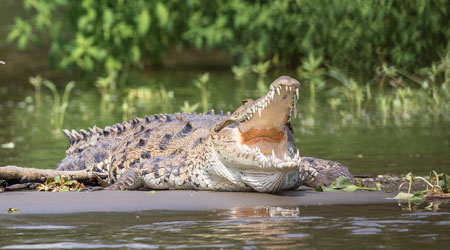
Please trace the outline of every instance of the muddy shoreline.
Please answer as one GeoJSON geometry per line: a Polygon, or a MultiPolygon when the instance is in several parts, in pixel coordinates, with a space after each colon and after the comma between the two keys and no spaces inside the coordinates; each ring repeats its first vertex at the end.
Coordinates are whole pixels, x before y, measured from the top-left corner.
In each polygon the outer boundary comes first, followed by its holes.
{"type": "Polygon", "coordinates": [[[130,212],[152,210],[159,210],[190,211],[203,210],[226,209],[240,207],[293,206],[357,204],[397,203],[396,199],[387,199],[394,197],[395,193],[359,191],[350,193],[338,192],[318,192],[308,189],[289,191],[276,194],[233,192],[191,191],[178,190],[149,192],[141,191],[108,191],[104,190],[92,192],[40,192],[32,191],[6,192],[0,193],[0,214],[7,214],[9,208],[19,209],[20,214],[54,214],[96,212],[130,212]]]}

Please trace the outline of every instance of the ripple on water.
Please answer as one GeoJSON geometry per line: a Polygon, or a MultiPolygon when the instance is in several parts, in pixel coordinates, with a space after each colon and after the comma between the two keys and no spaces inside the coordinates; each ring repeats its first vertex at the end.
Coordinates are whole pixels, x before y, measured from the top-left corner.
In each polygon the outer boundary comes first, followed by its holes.
{"type": "Polygon", "coordinates": [[[387,225],[408,224],[416,224],[429,223],[425,221],[413,220],[358,220],[351,223],[356,226],[376,227],[384,227],[387,225]]]}
{"type": "Polygon", "coordinates": [[[438,225],[442,225],[440,226],[445,225],[450,225],[450,221],[446,220],[448,221],[441,221],[434,224],[438,225]]]}
{"type": "Polygon", "coordinates": [[[357,229],[353,229],[352,231],[352,234],[357,235],[373,235],[378,233],[381,232],[381,229],[377,228],[361,228],[357,229]]]}
{"type": "Polygon", "coordinates": [[[92,244],[72,242],[57,242],[59,243],[54,243],[32,244],[12,245],[4,246],[0,249],[88,249],[111,248],[118,248],[139,249],[155,249],[161,246],[155,245],[138,243],[116,244],[92,244]]]}
{"type": "Polygon", "coordinates": [[[13,229],[30,230],[63,230],[72,229],[76,228],[74,226],[56,225],[16,225],[7,227],[9,229],[13,229]]]}
{"type": "Polygon", "coordinates": [[[310,234],[302,233],[295,233],[291,234],[288,234],[278,235],[279,238],[305,238],[310,236],[310,234]]]}

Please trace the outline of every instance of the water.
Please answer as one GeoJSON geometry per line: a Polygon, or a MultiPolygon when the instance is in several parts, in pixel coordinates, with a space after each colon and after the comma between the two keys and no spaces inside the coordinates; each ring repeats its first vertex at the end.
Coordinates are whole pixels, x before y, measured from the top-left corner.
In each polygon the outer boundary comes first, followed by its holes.
{"type": "Polygon", "coordinates": [[[67,248],[88,249],[124,248],[129,249],[180,248],[231,249],[287,248],[326,249],[332,248],[343,249],[363,249],[370,248],[403,249],[411,247],[424,247],[428,249],[447,249],[450,245],[450,204],[441,204],[440,211],[405,211],[395,205],[385,203],[384,205],[344,206],[274,207],[240,208],[224,210],[186,212],[152,211],[133,213],[95,213],[85,214],[24,216],[12,215],[0,217],[0,249],[63,249],[67,248]]]}

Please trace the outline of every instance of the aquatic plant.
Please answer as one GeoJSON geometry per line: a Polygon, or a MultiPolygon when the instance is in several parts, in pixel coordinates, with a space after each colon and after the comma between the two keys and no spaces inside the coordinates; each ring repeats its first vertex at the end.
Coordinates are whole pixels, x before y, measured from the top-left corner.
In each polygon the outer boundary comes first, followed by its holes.
{"type": "Polygon", "coordinates": [[[209,111],[208,110],[208,100],[209,94],[207,90],[207,83],[209,82],[210,76],[208,72],[199,76],[194,82],[194,86],[198,88],[200,90],[201,98],[201,105],[203,112],[209,111]]]}
{"type": "Polygon", "coordinates": [[[416,176],[409,172],[403,179],[404,181],[399,185],[398,190],[399,193],[393,199],[406,199],[412,201],[422,201],[425,199],[434,199],[438,198],[441,199],[446,198],[450,198],[450,176],[444,173],[439,174],[434,170],[430,172],[429,177],[416,176]],[[412,192],[412,184],[415,182],[419,181],[419,180],[425,183],[427,189],[423,190],[417,190],[414,192],[412,192]],[[408,192],[402,192],[401,190],[404,185],[408,185],[408,192]]]}
{"type": "Polygon", "coordinates": [[[241,66],[236,65],[232,66],[231,70],[234,75],[235,79],[239,81],[239,82],[243,82],[244,79],[250,74],[251,70],[252,69],[248,66],[241,66]]]}
{"type": "Polygon", "coordinates": [[[43,81],[42,77],[39,75],[38,75],[34,77],[29,77],[29,83],[33,85],[35,89],[35,104],[38,109],[41,105],[41,89],[43,81]]]}
{"type": "Polygon", "coordinates": [[[95,85],[97,88],[101,96],[101,102],[100,106],[101,108],[101,112],[104,113],[112,110],[114,106],[112,102],[113,102],[114,96],[116,90],[117,84],[116,79],[117,81],[117,73],[116,71],[112,71],[104,77],[98,77],[96,81],[95,80],[95,85]]]}
{"type": "Polygon", "coordinates": [[[316,57],[313,53],[309,53],[308,58],[302,62],[302,64],[297,70],[297,74],[301,82],[309,86],[310,92],[310,98],[311,106],[315,106],[316,95],[316,91],[322,90],[325,86],[326,82],[324,78],[326,71],[322,66],[323,60],[323,56],[318,56],[316,57]]]}
{"type": "Polygon", "coordinates": [[[347,178],[343,176],[339,176],[333,183],[328,186],[320,186],[316,188],[316,191],[325,192],[353,192],[358,190],[373,191],[381,191],[381,184],[377,183],[375,188],[366,187],[358,186],[350,182],[347,178]]]}
{"type": "Polygon", "coordinates": [[[68,106],[68,101],[70,93],[75,86],[75,82],[73,81],[69,82],[65,87],[62,98],[61,99],[57,89],[56,88],[55,84],[47,80],[43,81],[43,85],[50,89],[53,97],[53,106],[51,114],[51,125],[54,131],[55,130],[61,130],[63,126],[65,114],[66,110],[68,106]]]}
{"type": "Polygon", "coordinates": [[[264,80],[270,67],[270,61],[266,61],[264,62],[260,62],[256,64],[251,66],[251,70],[255,73],[256,73],[258,77],[257,84],[258,93],[261,94],[266,93],[268,90],[268,88],[264,82],[264,80]]]}
{"type": "Polygon", "coordinates": [[[125,95],[122,99],[121,111],[122,111],[122,120],[128,120],[135,116],[138,110],[138,107],[159,107],[162,112],[167,112],[171,111],[172,105],[172,101],[174,98],[174,91],[168,91],[162,86],[158,88],[145,87],[127,88],[124,91],[125,95]]]}
{"type": "Polygon", "coordinates": [[[123,98],[121,107],[122,115],[122,119],[123,121],[130,120],[134,114],[136,110],[135,106],[134,105],[134,100],[132,95],[130,94],[128,94],[123,98]]]}
{"type": "Polygon", "coordinates": [[[196,103],[192,105],[186,100],[185,99],[183,106],[180,107],[181,112],[188,113],[192,113],[194,112],[199,108],[200,104],[198,103],[196,103]]]}
{"type": "Polygon", "coordinates": [[[337,87],[331,92],[337,93],[349,102],[350,112],[356,114],[356,117],[360,118],[362,109],[362,103],[364,99],[364,93],[367,88],[363,88],[352,78],[347,76],[341,71],[335,68],[330,68],[329,75],[333,77],[340,82],[342,86],[337,87]]]}

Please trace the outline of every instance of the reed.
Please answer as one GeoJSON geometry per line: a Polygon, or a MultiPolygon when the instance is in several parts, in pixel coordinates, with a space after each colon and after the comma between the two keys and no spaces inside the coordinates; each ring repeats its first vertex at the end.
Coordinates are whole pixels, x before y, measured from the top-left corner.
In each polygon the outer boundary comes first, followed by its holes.
{"type": "Polygon", "coordinates": [[[209,94],[207,90],[207,85],[210,79],[210,76],[208,72],[199,76],[197,80],[194,81],[194,86],[195,86],[200,90],[201,98],[201,105],[203,112],[209,111],[208,110],[208,100],[209,94]]]}
{"type": "Polygon", "coordinates": [[[52,92],[53,102],[51,116],[51,125],[53,130],[61,130],[63,126],[65,115],[66,110],[68,106],[70,93],[75,86],[75,82],[73,81],[69,82],[65,87],[62,98],[61,98],[59,93],[54,83],[46,80],[42,84],[46,87],[52,92]]]}

